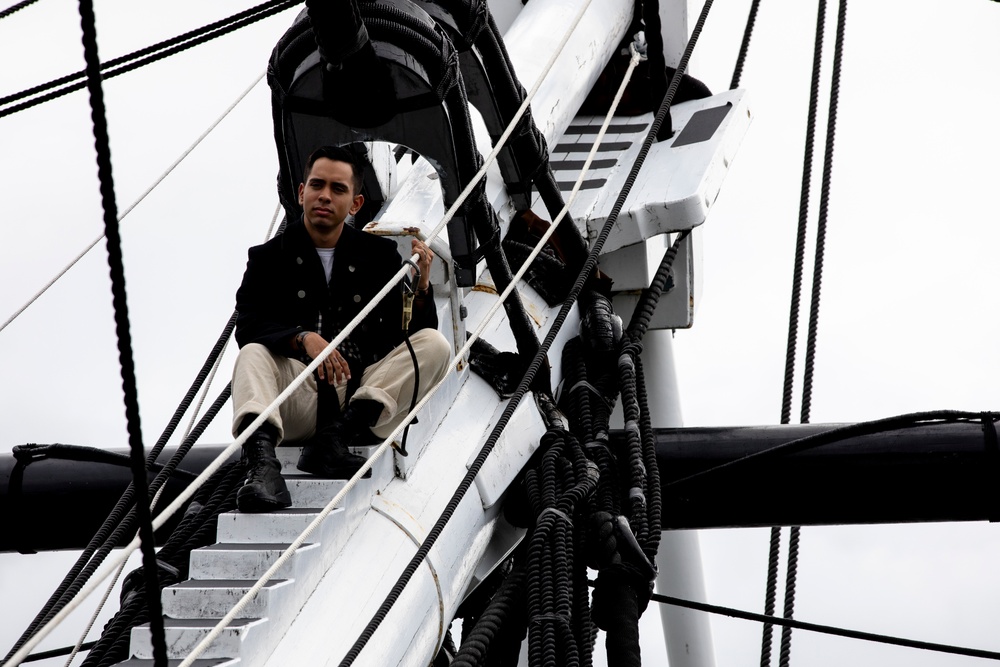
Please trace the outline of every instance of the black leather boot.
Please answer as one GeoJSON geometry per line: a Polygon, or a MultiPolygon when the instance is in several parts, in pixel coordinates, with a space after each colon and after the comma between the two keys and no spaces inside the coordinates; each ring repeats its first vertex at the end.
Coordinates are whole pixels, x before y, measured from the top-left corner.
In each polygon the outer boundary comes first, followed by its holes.
{"type": "MultiPolygon", "coordinates": [[[[377,419],[383,408],[380,403],[370,400],[356,400],[351,403],[342,415],[323,428],[316,436],[303,447],[297,466],[299,470],[322,478],[333,479],[350,479],[362,466],[366,461],[365,457],[351,453],[348,447],[352,446],[373,444],[377,440],[369,428],[377,419]]],[[[372,475],[370,469],[363,477],[368,478],[372,475]]]]}
{"type": "Polygon", "coordinates": [[[243,446],[243,457],[247,472],[246,480],[237,493],[237,505],[240,512],[255,513],[269,512],[290,507],[292,503],[286,483],[280,473],[280,463],[275,455],[276,434],[273,427],[262,427],[253,434],[243,446]]]}

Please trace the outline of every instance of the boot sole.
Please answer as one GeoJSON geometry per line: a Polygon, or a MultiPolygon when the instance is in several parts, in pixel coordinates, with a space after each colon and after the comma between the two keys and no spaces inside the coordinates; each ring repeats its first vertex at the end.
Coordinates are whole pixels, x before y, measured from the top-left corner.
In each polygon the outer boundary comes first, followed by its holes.
{"type": "Polygon", "coordinates": [[[237,506],[240,511],[246,513],[266,513],[288,508],[292,506],[290,495],[287,490],[274,496],[251,491],[244,493],[245,487],[238,492],[237,499],[237,506]]]}

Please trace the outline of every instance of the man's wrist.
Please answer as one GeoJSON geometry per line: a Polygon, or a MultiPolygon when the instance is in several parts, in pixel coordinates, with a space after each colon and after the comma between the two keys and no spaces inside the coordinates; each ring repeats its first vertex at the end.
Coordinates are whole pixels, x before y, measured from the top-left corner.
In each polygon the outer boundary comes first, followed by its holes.
{"type": "Polygon", "coordinates": [[[295,336],[294,340],[296,349],[301,352],[305,352],[305,347],[304,343],[305,339],[311,332],[307,331],[301,331],[295,336]]]}

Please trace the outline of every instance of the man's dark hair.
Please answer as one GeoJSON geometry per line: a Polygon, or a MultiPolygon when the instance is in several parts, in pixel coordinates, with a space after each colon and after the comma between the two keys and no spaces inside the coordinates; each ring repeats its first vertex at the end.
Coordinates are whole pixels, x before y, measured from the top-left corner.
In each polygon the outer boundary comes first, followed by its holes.
{"type": "Polygon", "coordinates": [[[308,157],[303,174],[303,182],[307,182],[311,169],[317,160],[323,158],[347,163],[351,166],[353,175],[352,182],[354,195],[361,194],[363,182],[363,164],[353,150],[344,146],[323,146],[313,151],[308,157]]]}

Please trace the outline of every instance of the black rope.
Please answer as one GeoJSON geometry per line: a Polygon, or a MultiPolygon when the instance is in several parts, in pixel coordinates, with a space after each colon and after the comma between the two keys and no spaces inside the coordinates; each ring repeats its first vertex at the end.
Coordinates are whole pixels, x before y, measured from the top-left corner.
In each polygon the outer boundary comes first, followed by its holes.
{"type": "Polygon", "coordinates": [[[821,194],[814,267],[811,305],[804,377],[801,418],[802,423],[808,423],[810,414],[812,385],[819,314],[826,232],[832,174],[840,80],[843,57],[847,4],[847,0],[840,0],[832,74],[826,137],[826,150],[821,188],[821,194]]]}
{"type": "Polygon", "coordinates": [[[755,613],[658,594],[654,594],[652,598],[655,602],[736,618],[848,638],[936,652],[995,660],[1000,660],[1000,652],[996,652],[901,638],[880,634],[864,632],[788,619],[771,617],[755,613]]]}
{"type": "Polygon", "coordinates": [[[826,0],[819,0],[814,44],[813,65],[805,145],[804,150],[799,213],[787,342],[781,417],[781,424],[790,423],[790,418],[794,379],[798,324],[808,220],[812,167],[815,139],[824,32],[825,26],[826,0]]]}
{"type": "Polygon", "coordinates": [[[22,1],[4,10],[0,11],[0,19],[5,18],[30,5],[38,0],[22,0],[22,1]]]}
{"type": "MultiPolygon", "coordinates": [[[[776,605],[777,582],[781,542],[781,526],[773,526],[770,533],[764,616],[773,619],[776,605]]],[[[761,657],[760,662],[762,666],[769,665],[772,651],[773,623],[765,622],[762,627],[761,657]]]]}
{"type": "Polygon", "coordinates": [[[523,569],[517,569],[510,573],[478,619],[471,631],[468,631],[462,644],[451,663],[451,667],[475,667],[486,664],[486,657],[490,650],[494,640],[500,635],[507,619],[515,614],[518,609],[523,606],[525,574],[523,569]]]}
{"type": "MultiPolygon", "coordinates": [[[[49,621],[82,587],[117,542],[108,538],[126,515],[134,500],[135,487],[130,483],[110,513],[59,585],[4,659],[6,662],[32,635],[37,629],[49,621]],[[93,560],[95,552],[103,545],[109,545],[103,555],[93,560]],[[81,573],[89,562],[91,570],[81,578],[81,573]]],[[[235,326],[236,316],[234,311],[197,375],[146,459],[147,468],[152,468],[210,373],[218,357],[222,354],[235,326]]],[[[183,443],[172,459],[173,465],[177,465],[189,449],[183,443]]],[[[196,427],[191,436],[197,431],[199,435],[209,424],[203,419],[204,427],[196,427]]],[[[173,467],[169,461],[165,466],[156,466],[162,470],[173,467]]],[[[151,490],[158,486],[155,478],[151,490]]],[[[192,445],[195,439],[189,438],[192,445]]]]}
{"type": "MultiPolygon", "coordinates": [[[[75,647],[66,646],[58,649],[54,649],[32,654],[22,660],[21,664],[43,660],[72,654],[75,647]]],[[[87,642],[80,645],[78,652],[89,651],[97,642],[87,642]]]]}
{"type": "Polygon", "coordinates": [[[585,283],[595,268],[603,246],[612,230],[669,109],[703,27],[713,0],[706,1],[674,76],[622,189],[575,282],[547,334],[534,356],[522,380],[486,441],[444,510],[382,604],[340,664],[341,667],[351,665],[371,638],[437,540],[479,472],[523,397],[546,360],[547,353],[574,305],[585,283]]]}
{"type": "MultiPolygon", "coordinates": [[[[791,619],[794,613],[799,547],[801,528],[793,525],[790,529],[786,571],[786,579],[783,612],[784,619],[791,619]]],[[[788,667],[790,660],[790,653],[792,634],[792,628],[788,626],[782,626],[779,655],[779,667],[788,667]]]]}
{"type": "MultiPolygon", "coordinates": [[[[823,47],[825,32],[826,0],[819,0],[814,38],[813,62],[802,176],[800,188],[800,201],[786,349],[786,355],[780,424],[790,424],[791,406],[794,388],[794,379],[806,238],[808,229],[809,203],[817,118],[823,47]]],[[[775,546],[780,542],[780,527],[773,527],[771,531],[765,611],[773,614],[777,583],[777,573],[779,553],[775,546]]],[[[765,625],[762,633],[761,667],[769,667],[771,655],[771,625],[765,625]]],[[[785,645],[790,642],[790,636],[783,630],[781,655],[785,654],[785,645]]],[[[798,565],[789,561],[787,572],[795,574],[798,565]]],[[[788,584],[786,580],[786,608],[788,605],[788,584]]],[[[803,394],[803,410],[809,401],[803,394]]],[[[795,584],[793,579],[791,586],[793,601],[795,584]]]]}
{"type": "Polygon", "coordinates": [[[759,10],[760,0],[753,0],[748,16],[740,49],[730,85],[730,89],[735,89],[739,87],[745,62],[747,56],[758,11],[759,10]]]}
{"type": "MultiPolygon", "coordinates": [[[[105,79],[112,78],[207,42],[281,12],[302,2],[302,0],[273,0],[227,18],[104,63],[102,73],[105,79]]],[[[39,95],[20,104],[0,109],[0,118],[13,114],[84,88],[85,72],[81,71],[51,81],[14,94],[0,98],[0,107],[34,95],[39,95]]]]}
{"type": "MultiPolygon", "coordinates": [[[[79,0],[82,36],[94,133],[108,253],[124,399],[132,462],[133,485],[146,496],[147,483],[134,364],[132,352],[123,263],[109,142],[97,45],[96,21],[91,0],[79,0]]],[[[145,565],[148,590],[158,590],[155,547],[149,502],[137,502],[136,507],[138,512],[142,559],[145,565]]],[[[166,664],[166,649],[160,601],[156,595],[148,599],[155,662],[158,666],[166,664]]]]}
{"type": "MultiPolygon", "coordinates": [[[[819,317],[830,187],[832,172],[840,78],[842,63],[846,18],[847,0],[840,0],[827,124],[826,147],[815,252],[812,290],[800,419],[803,424],[809,423],[819,317]]],[[[788,619],[793,616],[796,586],[800,533],[800,527],[794,525],[790,530],[790,537],[786,581],[784,615],[788,619]]],[[[788,667],[790,661],[791,627],[782,627],[779,667],[788,667]]]]}
{"type": "MultiPolygon", "coordinates": [[[[180,523],[158,553],[157,566],[163,573],[168,585],[188,578],[191,550],[213,543],[217,531],[218,515],[236,508],[236,494],[246,474],[240,462],[232,462],[217,470],[195,494],[180,523]]],[[[159,587],[151,594],[143,582],[144,566],[133,571],[122,581],[120,610],[107,622],[97,643],[83,663],[83,667],[108,667],[120,663],[129,656],[131,628],[150,620],[145,599],[161,595],[159,587]]]]}

